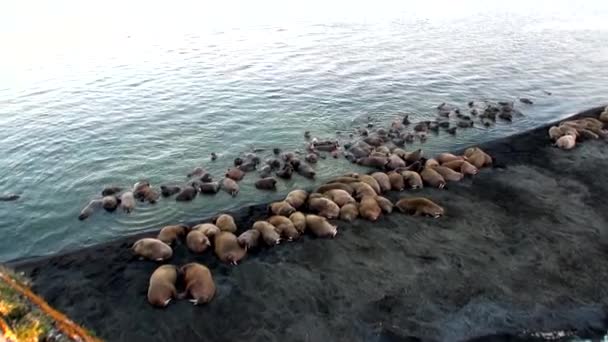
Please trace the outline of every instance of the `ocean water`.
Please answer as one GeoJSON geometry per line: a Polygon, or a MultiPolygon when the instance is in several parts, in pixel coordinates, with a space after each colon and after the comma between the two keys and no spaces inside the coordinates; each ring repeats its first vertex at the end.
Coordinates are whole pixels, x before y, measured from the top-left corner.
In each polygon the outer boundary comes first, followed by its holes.
{"type": "MultiPolygon", "coordinates": [[[[408,112],[414,121],[435,117],[437,103],[448,102],[463,106],[470,100],[532,98],[535,105],[517,105],[524,115],[510,124],[501,122],[490,128],[476,127],[453,135],[434,135],[421,147],[430,154],[509,135],[608,101],[608,3],[603,1],[502,2],[474,1],[443,1],[418,2],[376,1],[353,4],[342,1],[284,3],[274,2],[181,3],[161,6],[140,2],[15,2],[0,5],[0,193],[17,192],[22,198],[15,202],[0,202],[0,261],[80,247],[168,224],[208,216],[220,211],[272,200],[293,188],[315,184],[296,175],[290,182],[280,182],[277,193],[254,190],[255,172],[241,181],[241,193],[234,199],[225,193],[197,198],[189,204],[164,199],[155,205],[140,205],[132,214],[99,212],[82,222],[76,219],[81,208],[107,184],[129,186],[143,177],[155,184],[185,182],[188,171],[202,165],[218,179],[236,156],[260,147],[265,158],[272,148],[303,150],[305,129],[318,137],[348,140],[348,134],[372,121],[376,126],[388,125],[399,113],[408,112]],[[219,160],[210,162],[209,153],[219,153],[219,160]]],[[[327,159],[317,164],[318,182],[354,168],[344,160],[327,159]]]]}

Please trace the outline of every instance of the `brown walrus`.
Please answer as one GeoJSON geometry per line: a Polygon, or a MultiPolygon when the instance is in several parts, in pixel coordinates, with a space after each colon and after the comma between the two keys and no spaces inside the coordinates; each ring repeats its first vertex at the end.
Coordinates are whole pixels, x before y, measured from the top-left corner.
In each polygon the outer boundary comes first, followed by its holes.
{"type": "Polygon", "coordinates": [[[376,181],[379,185],[382,192],[390,191],[391,189],[391,183],[389,178],[387,174],[383,172],[375,172],[370,175],[376,180],[376,181]]]}
{"type": "Polygon", "coordinates": [[[340,183],[328,183],[330,184],[325,184],[318,187],[315,191],[316,192],[320,193],[324,193],[330,190],[336,189],[340,189],[346,191],[352,196],[354,192],[354,190],[352,186],[348,184],[340,183]]]}
{"type": "Polygon", "coordinates": [[[128,191],[124,193],[123,193],[120,198],[120,207],[125,211],[123,212],[129,213],[133,211],[135,207],[136,204],[135,199],[133,192],[129,191],[128,191]]]}
{"type": "Polygon", "coordinates": [[[373,188],[368,184],[363,182],[359,182],[355,183],[350,184],[355,190],[355,198],[359,199],[363,197],[364,196],[373,196],[377,195],[377,194],[373,188]]]}
{"type": "Polygon", "coordinates": [[[225,175],[225,177],[229,178],[235,181],[239,181],[243,179],[246,173],[237,167],[233,167],[233,168],[228,169],[225,175]]]}
{"type": "Polygon", "coordinates": [[[390,170],[393,170],[401,167],[405,167],[406,165],[405,161],[400,157],[395,154],[391,154],[389,157],[388,162],[385,167],[390,170]]]}
{"type": "Polygon", "coordinates": [[[415,162],[421,159],[423,155],[423,150],[421,149],[419,149],[412,152],[407,153],[404,159],[408,165],[415,162]]]}
{"type": "Polygon", "coordinates": [[[492,165],[492,158],[486,153],[481,149],[476,147],[472,147],[465,150],[464,154],[468,161],[470,163],[479,169],[483,167],[492,165]]]}
{"type": "Polygon", "coordinates": [[[238,236],[237,240],[240,245],[244,248],[248,250],[254,248],[258,246],[259,239],[260,237],[260,233],[258,230],[254,229],[249,229],[238,236]]]}
{"type": "Polygon", "coordinates": [[[237,231],[237,226],[232,216],[227,214],[220,214],[215,221],[215,225],[222,231],[226,231],[234,233],[237,231]]]}
{"type": "Polygon", "coordinates": [[[233,179],[227,177],[222,180],[222,188],[228,193],[232,196],[234,197],[238,194],[240,189],[239,186],[233,179]]]}
{"type": "Polygon", "coordinates": [[[215,236],[214,241],[215,253],[222,262],[229,263],[237,265],[239,261],[245,257],[247,250],[238,243],[237,238],[233,233],[226,231],[221,231],[215,236]]]}
{"type": "Polygon", "coordinates": [[[559,148],[565,150],[569,150],[575,147],[576,143],[576,139],[574,136],[570,135],[565,135],[557,139],[557,140],[554,145],[559,148]]]}
{"type": "Polygon", "coordinates": [[[272,246],[279,244],[281,239],[279,234],[276,229],[273,225],[266,221],[257,221],[253,224],[252,228],[260,232],[262,238],[267,245],[272,246]]]}
{"type": "Polygon", "coordinates": [[[308,214],[310,215],[306,215],[306,224],[309,230],[313,232],[317,237],[335,237],[337,234],[337,226],[330,224],[325,217],[314,215],[308,214]]]}
{"type": "Polygon", "coordinates": [[[432,201],[426,198],[420,197],[413,197],[409,198],[401,198],[395,205],[401,212],[416,215],[427,215],[432,216],[436,218],[442,216],[444,213],[444,209],[432,201]]]}
{"type": "Polygon", "coordinates": [[[344,221],[351,222],[359,216],[359,211],[357,203],[349,203],[345,205],[340,209],[340,219],[344,221]]]}
{"type": "Polygon", "coordinates": [[[428,184],[433,187],[438,187],[436,188],[442,189],[445,187],[446,183],[445,179],[438,172],[431,168],[425,167],[420,174],[422,180],[428,184]]]}
{"type": "Polygon", "coordinates": [[[324,195],[326,197],[335,203],[340,207],[344,206],[345,204],[357,202],[356,201],[348,192],[338,189],[336,189],[325,192],[324,195]]]}
{"type": "Polygon", "coordinates": [[[375,199],[382,211],[388,214],[392,213],[393,207],[393,203],[388,199],[384,197],[380,196],[376,196],[375,199]]]}
{"type": "Polygon", "coordinates": [[[392,190],[399,191],[400,191],[404,190],[405,186],[404,178],[403,177],[400,173],[393,171],[392,171],[387,174],[388,175],[392,190]]]}
{"type": "Polygon", "coordinates": [[[549,136],[551,140],[555,141],[556,140],[560,137],[564,135],[564,134],[560,127],[556,126],[552,126],[548,131],[549,136]]]}
{"type": "Polygon", "coordinates": [[[275,190],[277,181],[274,178],[270,177],[266,177],[258,180],[254,183],[254,185],[257,189],[264,190],[275,190]]]}
{"type": "Polygon", "coordinates": [[[314,179],[316,173],[313,168],[309,165],[305,163],[300,163],[296,169],[296,172],[305,178],[314,179]]]}
{"type": "Polygon", "coordinates": [[[432,169],[437,172],[447,181],[455,181],[453,182],[461,181],[464,176],[461,172],[457,172],[447,167],[443,166],[436,166],[432,169]]]}
{"type": "Polygon", "coordinates": [[[285,201],[278,201],[280,202],[275,202],[270,204],[269,208],[271,212],[275,215],[288,216],[295,212],[297,210],[287,202],[285,201]]]}
{"type": "Polygon", "coordinates": [[[275,215],[268,218],[267,222],[274,226],[277,232],[282,236],[286,237],[289,242],[295,239],[299,238],[300,233],[295,227],[292,221],[288,217],[277,215],[275,215]]]}
{"type": "Polygon", "coordinates": [[[372,196],[364,196],[361,200],[359,207],[359,215],[363,218],[372,221],[376,221],[380,216],[382,211],[375,198],[376,195],[372,196]]]}
{"type": "Polygon", "coordinates": [[[292,222],[297,231],[301,234],[305,233],[306,228],[306,224],[305,215],[301,212],[297,211],[299,212],[295,212],[289,216],[289,218],[292,222]]]}
{"type": "Polygon", "coordinates": [[[197,193],[197,189],[193,186],[191,185],[185,186],[187,187],[182,188],[178,195],[175,198],[176,201],[189,201],[193,200],[196,196],[197,193]]]}
{"type": "Polygon", "coordinates": [[[435,158],[440,164],[444,164],[444,163],[456,160],[464,160],[464,157],[455,155],[450,153],[441,153],[435,158]]]}
{"type": "Polygon", "coordinates": [[[177,296],[175,285],[178,273],[176,267],[172,265],[161,265],[152,274],[149,281],[149,286],[147,296],[148,302],[152,305],[158,307],[166,307],[173,298],[177,296]]]}
{"type": "Polygon", "coordinates": [[[419,189],[423,188],[423,182],[421,177],[420,174],[414,171],[403,171],[402,170],[401,175],[405,183],[412,189],[419,189]]]}
{"type": "Polygon", "coordinates": [[[134,184],[132,191],[134,195],[136,198],[141,199],[143,196],[143,194],[142,194],[144,190],[150,187],[150,183],[148,181],[144,180],[140,180],[134,184]]]}
{"type": "Polygon", "coordinates": [[[322,197],[318,198],[310,198],[308,201],[308,207],[319,215],[330,219],[339,218],[340,207],[330,199],[322,197]]]}
{"type": "Polygon", "coordinates": [[[186,240],[186,244],[189,250],[195,253],[202,253],[208,249],[211,245],[211,243],[208,236],[203,233],[202,231],[198,230],[193,230],[188,233],[186,240]]]}
{"type": "Polygon", "coordinates": [[[165,185],[161,185],[160,187],[161,191],[161,195],[164,197],[169,197],[178,193],[182,190],[181,189],[179,186],[165,185]]]}
{"type": "Polygon", "coordinates": [[[165,243],[160,240],[153,238],[142,238],[134,243],[131,248],[134,254],[142,258],[146,258],[150,260],[159,261],[163,261],[168,259],[172,257],[173,253],[172,249],[169,245],[165,243]]]}
{"type": "Polygon", "coordinates": [[[190,302],[194,304],[194,305],[203,304],[210,302],[214,296],[216,291],[216,287],[210,270],[206,266],[196,263],[189,263],[180,267],[180,271],[183,275],[185,287],[185,291],[177,296],[181,299],[188,297],[188,295],[191,297],[190,302]]]}
{"type": "Polygon", "coordinates": [[[305,203],[308,196],[307,192],[303,190],[293,190],[286,195],[285,202],[286,202],[292,206],[293,208],[298,209],[305,203]]]}
{"type": "Polygon", "coordinates": [[[187,177],[190,178],[195,177],[199,178],[203,176],[203,175],[207,173],[202,167],[196,167],[194,170],[187,174],[187,177]]]}
{"type": "Polygon", "coordinates": [[[375,179],[375,178],[369,175],[363,174],[362,175],[358,175],[357,177],[360,181],[365,183],[369,185],[377,193],[375,194],[379,194],[382,192],[379,184],[375,179]]]}
{"type": "Polygon", "coordinates": [[[145,186],[141,186],[138,191],[139,192],[134,192],[134,196],[140,200],[141,201],[146,201],[152,204],[156,203],[159,198],[160,198],[160,194],[149,185],[145,186]]]}
{"type": "Polygon", "coordinates": [[[374,167],[379,168],[383,168],[389,161],[387,157],[375,156],[371,156],[369,157],[365,157],[357,159],[357,164],[364,166],[374,167]]]}
{"type": "Polygon", "coordinates": [[[96,200],[91,200],[81,211],[78,217],[79,220],[83,220],[87,218],[95,212],[95,211],[103,206],[103,201],[99,199],[94,199],[96,200]]]}
{"type": "Polygon", "coordinates": [[[179,224],[181,225],[171,225],[163,227],[158,234],[157,239],[169,245],[173,244],[177,240],[181,237],[186,235],[188,231],[189,227],[185,225],[179,224]]]}
{"type": "Polygon", "coordinates": [[[204,223],[196,225],[192,228],[192,230],[196,230],[201,232],[208,237],[213,237],[219,233],[221,231],[219,227],[218,228],[215,224],[207,223],[204,223]]]}
{"type": "Polygon", "coordinates": [[[220,183],[218,182],[210,182],[206,183],[203,183],[199,184],[199,191],[203,194],[215,194],[219,191],[220,187],[220,183]]]}
{"type": "Polygon", "coordinates": [[[119,194],[122,190],[122,188],[117,186],[107,186],[109,187],[105,187],[102,191],[101,194],[103,197],[108,196],[115,195],[119,194]]]}
{"type": "Polygon", "coordinates": [[[478,169],[475,166],[464,160],[456,160],[448,162],[442,164],[442,166],[447,167],[455,171],[463,173],[465,175],[474,175],[478,173],[478,169]]]}

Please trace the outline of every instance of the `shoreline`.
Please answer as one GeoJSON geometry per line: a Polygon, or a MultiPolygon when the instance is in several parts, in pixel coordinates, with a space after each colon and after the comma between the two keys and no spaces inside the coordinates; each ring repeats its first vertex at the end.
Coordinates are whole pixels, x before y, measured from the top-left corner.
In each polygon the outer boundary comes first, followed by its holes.
{"type": "MultiPolygon", "coordinates": [[[[598,154],[608,156],[608,148],[604,141],[588,141],[573,151],[560,151],[551,147],[547,132],[550,123],[526,132],[478,145],[497,159],[495,167],[461,183],[450,184],[448,190],[426,189],[415,193],[436,199],[447,208],[446,218],[437,220],[416,218],[394,213],[374,223],[358,220],[352,223],[339,222],[340,232],[334,241],[308,237],[270,249],[264,248],[248,256],[241,265],[234,268],[221,264],[209,253],[195,257],[179,247],[170,263],[180,264],[191,259],[204,263],[212,270],[218,286],[218,297],[208,306],[193,308],[185,303],[175,303],[165,311],[152,309],[145,301],[146,285],[155,263],[135,261],[127,247],[141,237],[154,235],[158,229],[134,234],[100,244],[49,256],[34,256],[8,261],[8,265],[27,274],[34,282],[34,289],[59,309],[105,338],[116,340],[160,340],[168,338],[223,340],[243,339],[254,335],[259,339],[331,340],[352,338],[369,341],[392,341],[415,337],[424,340],[464,340],[500,333],[516,336],[524,330],[539,331],[573,329],[579,334],[597,334],[608,326],[605,307],[608,294],[597,285],[608,281],[608,266],[597,262],[607,257],[608,233],[595,226],[608,221],[608,207],[603,202],[602,191],[608,188],[594,173],[602,174],[608,162],[597,158],[598,154]],[[586,216],[593,214],[596,220],[589,223],[586,216]]],[[[266,213],[266,203],[227,212],[233,215],[241,232],[266,213]]],[[[598,114],[604,106],[592,108],[559,121],[598,114]]],[[[411,192],[387,194],[392,201],[411,192]]],[[[208,218],[187,224],[207,222],[208,218]]]]}

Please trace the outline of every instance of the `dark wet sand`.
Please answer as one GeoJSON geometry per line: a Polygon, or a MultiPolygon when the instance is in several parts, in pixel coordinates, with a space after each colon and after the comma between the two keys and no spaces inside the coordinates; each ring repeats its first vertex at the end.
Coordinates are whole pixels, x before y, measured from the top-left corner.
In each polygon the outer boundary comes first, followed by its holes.
{"type": "MultiPolygon", "coordinates": [[[[569,153],[550,147],[546,126],[481,146],[496,158],[496,166],[460,183],[451,183],[448,190],[425,189],[415,194],[427,196],[446,208],[446,216],[440,219],[411,217],[395,213],[374,223],[358,220],[353,224],[339,223],[339,235],[333,240],[306,238],[274,248],[253,252],[237,267],[220,264],[211,253],[200,256],[189,254],[184,246],[179,246],[171,262],[177,265],[192,261],[205,262],[212,270],[220,292],[208,306],[195,307],[186,301],[173,302],[167,310],[154,309],[146,301],[148,278],[158,264],[133,259],[127,247],[141,235],[52,257],[17,261],[11,264],[33,278],[35,290],[53,305],[107,340],[116,341],[394,341],[432,340],[453,341],[482,337],[486,340],[513,341],[522,331],[577,330],[579,335],[604,333],[607,326],[608,279],[608,144],[604,141],[587,141],[569,153]]],[[[263,206],[244,209],[236,214],[242,230],[263,215],[263,206]]],[[[394,200],[412,193],[388,194],[394,200]]],[[[595,108],[582,114],[599,114],[595,108]]]]}

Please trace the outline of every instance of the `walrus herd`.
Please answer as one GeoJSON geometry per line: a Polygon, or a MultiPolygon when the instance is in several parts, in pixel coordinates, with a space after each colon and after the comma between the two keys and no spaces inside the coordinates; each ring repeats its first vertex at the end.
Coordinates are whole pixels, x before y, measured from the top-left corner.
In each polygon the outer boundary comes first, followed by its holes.
{"type": "Polygon", "coordinates": [[[608,122],[608,105],[597,118],[587,117],[579,119],[562,121],[559,125],[550,127],[548,133],[551,140],[554,141],[554,146],[561,149],[566,150],[573,149],[578,141],[581,141],[593,139],[606,139],[608,136],[608,130],[604,129],[604,125],[608,122]]]}

